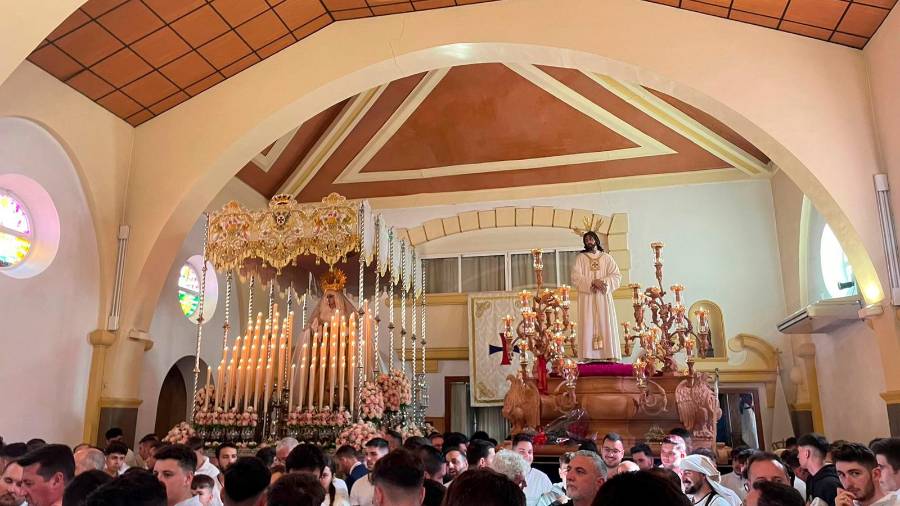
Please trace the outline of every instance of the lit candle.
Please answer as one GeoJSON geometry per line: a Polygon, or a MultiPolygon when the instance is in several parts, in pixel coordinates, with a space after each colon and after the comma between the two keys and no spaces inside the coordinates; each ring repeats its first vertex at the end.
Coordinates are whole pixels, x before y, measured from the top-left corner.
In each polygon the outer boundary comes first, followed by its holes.
{"type": "Polygon", "coordinates": [[[319,348],[319,363],[318,361],[319,377],[318,406],[321,410],[324,406],[324,389],[326,376],[327,362],[327,343],[329,339],[329,332],[330,328],[334,328],[327,325],[323,329],[323,336],[319,348]]]}
{"type": "Polygon", "coordinates": [[[272,387],[276,388],[276,398],[280,398],[283,380],[281,373],[284,365],[283,346],[283,336],[279,331],[280,316],[277,307],[274,314],[273,327],[273,364],[277,364],[277,368],[273,365],[273,382],[272,387]]]}
{"type": "Polygon", "coordinates": [[[232,349],[232,356],[231,365],[229,373],[228,383],[224,405],[226,409],[230,407],[236,387],[237,370],[238,366],[240,343],[242,336],[238,335],[235,340],[235,343],[232,349]]]}
{"type": "Polygon", "coordinates": [[[257,412],[259,411],[259,398],[261,387],[263,373],[262,368],[262,357],[257,362],[255,373],[255,377],[254,398],[253,405],[257,412]]]}
{"type": "MultiPolygon", "coordinates": [[[[356,361],[357,355],[352,351],[356,349],[356,340],[355,331],[352,331],[350,337],[350,345],[351,349],[350,360],[349,389],[349,408],[351,413],[353,412],[355,401],[355,397],[356,361]]],[[[364,350],[365,346],[363,346],[364,350]]]]}
{"type": "Polygon", "coordinates": [[[244,411],[246,411],[251,398],[251,394],[255,392],[256,386],[257,366],[259,358],[259,339],[262,326],[262,313],[258,313],[254,329],[254,333],[250,349],[250,353],[248,365],[247,377],[244,392],[244,411]]]}
{"type": "Polygon", "coordinates": [[[307,343],[304,343],[301,348],[301,361],[300,374],[299,397],[298,406],[302,409],[304,402],[308,370],[307,369],[307,359],[308,347],[307,343]]]}
{"type": "Polygon", "coordinates": [[[316,332],[310,345],[310,363],[309,374],[308,409],[311,411],[314,405],[314,394],[316,381],[317,357],[317,343],[319,340],[319,334],[316,332]]]}
{"type": "Polygon", "coordinates": [[[210,393],[209,388],[211,381],[212,368],[207,365],[207,371],[206,382],[204,388],[204,402],[203,411],[208,411],[210,393]]]}
{"type": "Polygon", "coordinates": [[[224,391],[225,372],[227,353],[227,346],[223,350],[223,357],[217,369],[217,377],[215,397],[215,408],[219,408],[224,391]]]}
{"type": "Polygon", "coordinates": [[[289,397],[288,413],[293,412],[293,386],[295,378],[296,369],[296,365],[292,363],[291,367],[290,382],[288,388],[288,399],[289,397]]]}
{"type": "Polygon", "coordinates": [[[263,332],[261,335],[261,339],[259,351],[260,357],[260,366],[261,366],[257,372],[262,375],[261,380],[257,382],[257,397],[262,396],[262,390],[265,386],[265,373],[269,358],[269,347],[270,337],[269,333],[270,327],[270,319],[266,319],[263,332]]]}

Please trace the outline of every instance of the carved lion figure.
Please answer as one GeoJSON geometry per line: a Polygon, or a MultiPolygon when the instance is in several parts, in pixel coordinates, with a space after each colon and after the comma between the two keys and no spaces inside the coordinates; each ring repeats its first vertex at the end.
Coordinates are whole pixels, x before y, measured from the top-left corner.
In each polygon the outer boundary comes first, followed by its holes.
{"type": "Polygon", "coordinates": [[[536,429],[540,423],[540,394],[533,381],[524,381],[517,375],[511,374],[507,376],[510,387],[505,397],[502,414],[510,423],[512,436],[528,429],[536,429]]]}
{"type": "Polygon", "coordinates": [[[675,393],[679,417],[687,430],[691,431],[694,436],[698,438],[715,440],[716,434],[716,422],[722,414],[717,396],[709,384],[710,377],[707,373],[696,371],[692,377],[681,382],[677,387],[675,393]]]}

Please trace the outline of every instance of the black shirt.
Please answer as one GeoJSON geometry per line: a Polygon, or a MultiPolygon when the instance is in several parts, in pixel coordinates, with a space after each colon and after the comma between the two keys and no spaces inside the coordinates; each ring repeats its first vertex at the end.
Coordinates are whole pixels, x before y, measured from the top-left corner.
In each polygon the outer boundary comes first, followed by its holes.
{"type": "Polygon", "coordinates": [[[826,502],[829,506],[834,506],[838,488],[842,486],[835,468],[834,464],[826,464],[819,472],[809,478],[806,487],[808,500],[815,498],[819,498],[826,502]]]}

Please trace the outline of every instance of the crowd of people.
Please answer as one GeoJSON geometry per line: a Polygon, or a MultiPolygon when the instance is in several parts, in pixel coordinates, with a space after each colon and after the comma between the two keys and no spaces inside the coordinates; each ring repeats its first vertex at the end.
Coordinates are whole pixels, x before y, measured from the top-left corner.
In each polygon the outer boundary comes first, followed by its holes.
{"type": "Polygon", "coordinates": [[[560,506],[658,505],[749,506],[900,506],[900,438],[876,439],[867,445],[843,441],[830,442],[817,433],[787,440],[784,448],[774,453],[738,447],[731,451],[732,472],[721,476],[711,449],[693,447],[689,432],[676,428],[661,441],[658,461],[648,444],[636,444],[626,453],[622,437],[611,432],[599,441],[586,441],[575,451],[559,455],[559,482],[533,466],[534,444],[531,437],[521,433],[502,445],[482,431],[469,438],[459,432],[407,438],[392,430],[366,442],[362,451],[345,445],[328,454],[320,448],[288,437],[243,457],[235,445],[223,442],[209,456],[202,440],[193,436],[183,444],[163,443],[152,433],[139,440],[136,452],[126,446],[120,429],[108,430],[104,449],[85,444],[73,448],[36,439],[23,443],[0,444],[0,506],[319,506],[560,506]]]}

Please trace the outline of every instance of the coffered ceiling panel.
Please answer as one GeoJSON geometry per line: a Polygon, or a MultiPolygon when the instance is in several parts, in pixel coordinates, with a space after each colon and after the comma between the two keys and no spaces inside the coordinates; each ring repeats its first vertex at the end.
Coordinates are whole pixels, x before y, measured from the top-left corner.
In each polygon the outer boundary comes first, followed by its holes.
{"type": "Polygon", "coordinates": [[[301,201],[317,201],[334,190],[350,198],[393,197],[492,189],[533,187],[559,183],[578,183],[614,178],[676,174],[723,169],[747,177],[764,177],[772,174],[765,154],[717,119],[666,94],[596,74],[573,69],[517,64],[479,64],[440,69],[414,75],[374,88],[327,109],[268,146],[239,172],[237,177],[268,198],[279,192],[291,194],[301,201]]]}
{"type": "MultiPolygon", "coordinates": [[[[336,21],[458,6],[495,0],[89,0],[74,12],[31,53],[29,60],[135,126],[196,95],[336,21]]],[[[643,0],[655,3],[752,24],[857,48],[863,48],[898,0],[643,0]]]]}

